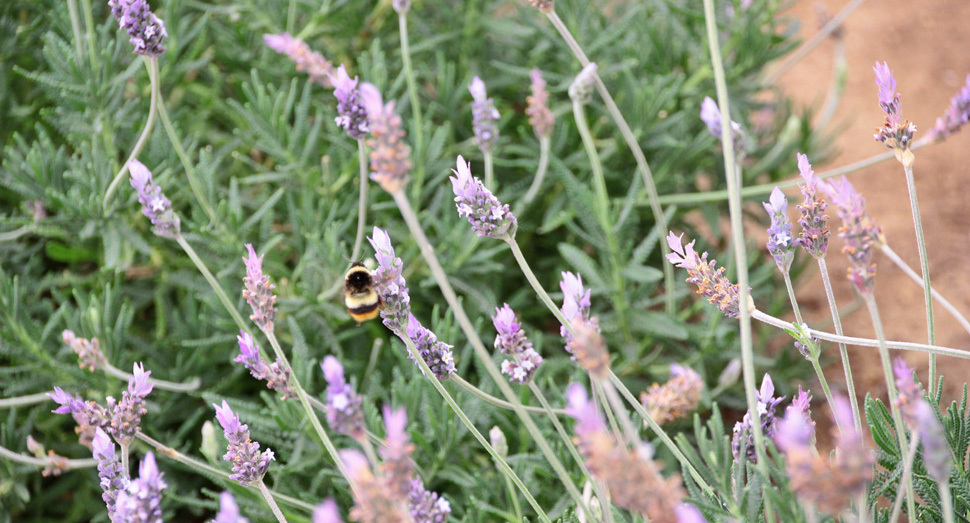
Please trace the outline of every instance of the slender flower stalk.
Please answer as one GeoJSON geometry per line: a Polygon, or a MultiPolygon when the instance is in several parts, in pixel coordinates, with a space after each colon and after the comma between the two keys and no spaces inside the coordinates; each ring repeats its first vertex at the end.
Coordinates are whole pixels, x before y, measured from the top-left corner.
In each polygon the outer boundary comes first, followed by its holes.
{"type": "Polygon", "coordinates": [[[410,0],[399,0],[393,4],[398,14],[401,53],[405,77],[407,83],[410,103],[412,112],[412,134],[414,138],[415,148],[418,163],[416,167],[415,182],[413,189],[413,198],[420,198],[425,176],[425,167],[424,160],[425,156],[423,114],[421,110],[417,84],[411,59],[407,21],[407,14],[410,9],[410,0]]]}
{"type": "Polygon", "coordinates": [[[288,32],[279,34],[263,34],[263,43],[277,53],[284,54],[295,63],[297,71],[306,72],[312,82],[327,88],[332,87],[331,78],[335,71],[331,62],[327,61],[322,55],[312,50],[302,39],[292,37],[288,32]]]}
{"type": "Polygon", "coordinates": [[[137,158],[148,138],[154,125],[157,108],[160,97],[160,85],[158,74],[157,57],[144,56],[145,64],[149,74],[150,90],[150,103],[148,115],[144,126],[126,161],[115,175],[105,193],[102,209],[107,214],[112,197],[129,169],[129,165],[137,158]]]}
{"type": "Polygon", "coordinates": [[[68,459],[56,454],[51,450],[45,450],[38,442],[31,443],[32,439],[29,435],[27,445],[33,455],[25,455],[0,446],[0,457],[12,462],[42,468],[42,477],[57,476],[68,470],[96,467],[99,463],[97,459],[68,459]]]}
{"type": "MultiPolygon", "coordinates": [[[[918,285],[924,289],[924,281],[886,242],[878,245],[882,253],[918,285]]],[[[932,296],[940,306],[950,313],[953,318],[970,334],[970,321],[948,300],[935,288],[931,288],[931,292],[932,296]]]]}

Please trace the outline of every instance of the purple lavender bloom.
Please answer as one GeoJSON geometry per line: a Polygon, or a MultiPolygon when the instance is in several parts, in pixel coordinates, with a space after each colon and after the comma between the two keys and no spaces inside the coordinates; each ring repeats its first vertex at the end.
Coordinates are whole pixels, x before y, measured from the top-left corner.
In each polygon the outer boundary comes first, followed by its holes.
{"type": "Polygon", "coordinates": [[[130,183],[137,193],[139,201],[142,205],[143,214],[150,219],[155,228],[156,235],[164,237],[174,238],[180,235],[180,218],[173,212],[171,201],[162,192],[161,188],[153,182],[152,173],[138,160],[133,159],[129,163],[130,183]]]}
{"type": "Polygon", "coordinates": [[[399,336],[405,332],[408,326],[410,314],[409,290],[403,277],[403,261],[396,255],[388,235],[384,230],[374,227],[372,235],[368,239],[375,251],[375,256],[379,265],[378,269],[374,271],[375,289],[381,298],[382,306],[380,310],[383,324],[399,336]]]}
{"type": "Polygon", "coordinates": [[[537,136],[541,138],[547,138],[550,136],[554,126],[555,118],[549,108],[548,103],[549,94],[546,88],[546,83],[539,69],[533,69],[530,74],[531,82],[531,96],[527,97],[528,108],[524,111],[529,117],[529,121],[537,136]]]}
{"type": "Polygon", "coordinates": [[[845,242],[842,252],[848,255],[850,263],[847,273],[849,279],[863,296],[868,296],[872,291],[876,269],[873,259],[873,246],[884,243],[881,227],[875,224],[865,209],[865,201],[844,175],[840,182],[833,182],[822,186],[836,206],[844,225],[839,230],[839,235],[845,242]]]}
{"type": "Polygon", "coordinates": [[[950,105],[942,117],[938,118],[935,127],[930,130],[929,134],[932,139],[940,140],[955,133],[964,125],[970,122],[970,75],[968,75],[965,84],[952,99],[950,105]]]}
{"type": "Polygon", "coordinates": [[[362,83],[359,88],[361,100],[367,112],[372,137],[366,141],[371,150],[370,157],[371,179],[380,184],[383,189],[392,194],[402,190],[408,181],[411,164],[409,159],[410,149],[404,141],[405,133],[402,127],[402,120],[394,111],[394,101],[384,104],[380,91],[371,83],[362,83]]]}
{"type": "Polygon", "coordinates": [[[268,469],[269,463],[275,459],[273,451],[268,449],[260,453],[260,444],[251,440],[247,425],[241,423],[224,399],[222,406],[213,404],[216,410],[216,417],[223,429],[228,442],[227,453],[223,456],[224,460],[232,462],[233,473],[229,479],[239,482],[243,486],[249,486],[259,484],[268,469]]]}
{"type": "Polygon", "coordinates": [[[491,318],[498,333],[495,339],[494,346],[504,354],[513,357],[503,361],[501,367],[502,373],[509,375],[510,382],[517,384],[524,384],[530,382],[543,359],[533,348],[517,320],[514,311],[505,303],[503,309],[496,308],[496,314],[491,318]]]}
{"type": "Polygon", "coordinates": [[[778,422],[775,433],[774,440],[778,447],[786,453],[796,449],[808,450],[811,446],[815,431],[815,424],[812,420],[809,408],[811,397],[810,393],[803,391],[800,386],[798,393],[786,410],[785,417],[778,422]]]}
{"type": "Polygon", "coordinates": [[[411,6],[411,0],[392,0],[392,6],[395,11],[399,14],[406,14],[410,10],[411,6]]]}
{"type": "Polygon", "coordinates": [[[338,102],[337,111],[339,116],[334,119],[337,125],[346,130],[348,135],[355,140],[363,138],[369,131],[367,110],[363,107],[360,92],[357,88],[358,80],[356,76],[352,79],[348,75],[344,66],[340,65],[336,71],[336,75],[329,75],[330,81],[334,87],[334,94],[338,102]]]}
{"type": "Polygon", "coordinates": [[[263,40],[265,45],[278,53],[285,54],[295,63],[297,71],[304,71],[308,74],[311,81],[325,87],[330,87],[330,76],[333,72],[333,65],[321,55],[313,50],[301,39],[293,37],[287,33],[279,34],[263,34],[263,40]]]}
{"type": "MultiPolygon", "coordinates": [[[[456,372],[452,350],[452,346],[438,340],[433,332],[422,326],[415,317],[411,314],[406,331],[407,335],[412,339],[418,352],[430,369],[433,375],[440,380],[446,380],[451,374],[456,372]]],[[[409,351],[409,357],[414,360],[412,356],[409,351]]]]}
{"type": "MultiPolygon", "coordinates": [[[[598,325],[595,319],[591,317],[590,309],[591,305],[591,289],[584,288],[581,275],[566,271],[561,273],[560,288],[563,294],[563,303],[561,310],[566,320],[571,324],[578,319],[598,331],[598,325]]],[[[572,338],[567,327],[564,325],[560,327],[561,336],[565,337],[567,352],[572,338]]]]}
{"type": "MultiPolygon", "coordinates": [[[[687,269],[689,277],[686,281],[697,286],[697,293],[705,297],[723,313],[728,317],[737,318],[740,314],[740,295],[739,286],[730,282],[723,274],[725,269],[721,267],[716,269],[716,260],[707,261],[708,253],[698,254],[693,247],[695,240],[684,246],[682,242],[683,234],[676,236],[671,230],[666,240],[672,251],[666,258],[675,266],[687,269]]],[[[749,309],[755,308],[749,294],[749,309]]]]}
{"type": "Polygon", "coordinates": [[[272,333],[274,329],[274,323],[277,311],[276,306],[276,297],[273,292],[276,285],[269,282],[269,277],[262,272],[262,256],[257,257],[252,244],[245,244],[249,256],[243,258],[247,270],[247,274],[243,281],[245,287],[242,294],[253,311],[250,319],[266,333],[272,333]]]}
{"type": "Polygon", "coordinates": [[[362,399],[345,380],[343,366],[335,357],[328,355],[323,360],[321,367],[328,385],[326,392],[326,414],[329,425],[335,431],[349,436],[361,442],[366,436],[364,424],[362,405],[362,399]]]}
{"type": "Polygon", "coordinates": [[[259,349],[252,337],[241,329],[237,339],[241,353],[233,361],[242,363],[250,372],[253,377],[267,382],[267,387],[280,393],[283,400],[294,398],[298,396],[290,380],[291,371],[279,358],[271,365],[266,362],[259,353],[259,349]]]}
{"type": "MultiPolygon", "coordinates": [[[[709,97],[705,97],[701,108],[700,117],[707,127],[711,135],[719,139],[721,138],[722,130],[720,110],[716,102],[709,97]]],[[[733,144],[736,153],[741,154],[744,152],[744,134],[740,126],[737,122],[731,121],[730,124],[732,130],[733,144]]]]}
{"type": "Polygon", "coordinates": [[[582,105],[585,105],[591,102],[594,90],[597,71],[597,65],[591,62],[580,71],[568,88],[568,94],[571,100],[582,105]]]}
{"type": "Polygon", "coordinates": [[[411,482],[414,476],[414,467],[411,455],[414,447],[410,442],[410,437],[406,430],[407,414],[404,408],[393,409],[386,404],[383,409],[383,415],[385,426],[385,445],[378,450],[383,461],[382,470],[387,488],[395,499],[406,500],[411,490],[411,482]]]}
{"type": "Polygon", "coordinates": [[[576,420],[575,431],[580,438],[586,438],[595,434],[606,432],[606,426],[605,421],[602,415],[596,407],[595,403],[590,402],[585,388],[581,384],[573,383],[567,389],[566,394],[567,404],[566,413],[576,420]]]}
{"type": "Polygon", "coordinates": [[[51,411],[54,413],[63,414],[72,413],[83,408],[84,402],[80,396],[72,395],[68,393],[59,387],[55,386],[54,391],[46,395],[61,406],[51,411]]]}
{"type": "Polygon", "coordinates": [[[343,521],[339,514],[338,508],[336,503],[333,499],[329,498],[314,509],[312,517],[312,523],[343,523],[343,521]]]}
{"type": "Polygon", "coordinates": [[[677,523],[708,523],[708,520],[703,515],[700,510],[694,506],[687,503],[683,503],[675,508],[675,515],[677,519],[677,523]]]}
{"type": "Polygon", "coordinates": [[[895,358],[893,365],[893,369],[897,391],[897,397],[896,404],[900,411],[904,422],[911,427],[915,427],[916,409],[919,402],[924,401],[922,393],[918,384],[914,379],[914,370],[908,366],[903,358],[895,358]]]}
{"type": "Polygon", "coordinates": [[[453,186],[454,198],[459,215],[467,218],[473,229],[479,237],[488,237],[504,240],[509,240],[514,238],[517,227],[517,222],[508,205],[504,205],[487,189],[479,178],[472,176],[469,165],[460,154],[457,158],[457,170],[453,170],[456,176],[450,178],[453,186]]]}
{"type": "Polygon", "coordinates": [[[62,340],[77,354],[80,361],[79,366],[83,369],[88,369],[93,372],[95,370],[103,367],[108,363],[100,348],[98,338],[87,339],[77,337],[74,332],[65,329],[62,333],[62,340]]]}
{"type": "Polygon", "coordinates": [[[916,408],[915,417],[916,429],[919,433],[923,449],[923,457],[924,465],[929,475],[936,481],[941,483],[949,481],[950,473],[950,465],[953,459],[953,455],[948,443],[942,426],[932,406],[923,399],[916,408]]]}
{"type": "Polygon", "coordinates": [[[161,491],[168,486],[162,479],[162,473],[158,470],[154,455],[149,451],[139,465],[139,478],[130,481],[126,489],[118,494],[116,505],[116,516],[118,520],[127,523],[163,523],[161,504],[161,491]]]}
{"type": "Polygon", "coordinates": [[[473,120],[473,127],[476,144],[483,154],[488,154],[494,149],[499,137],[498,128],[496,124],[500,116],[494,104],[493,99],[487,97],[485,83],[476,75],[468,88],[473,98],[472,108],[473,120]]]}
{"type": "Polygon", "coordinates": [[[141,417],[148,412],[145,406],[145,398],[153,390],[153,383],[149,381],[150,371],[145,371],[142,363],[134,363],[133,368],[133,377],[129,380],[128,389],[122,395],[122,399],[116,403],[113,397],[108,397],[106,401],[108,409],[111,413],[109,431],[115,439],[122,445],[128,445],[134,438],[139,428],[141,417]]]}
{"type": "Polygon", "coordinates": [[[801,214],[799,221],[802,229],[794,243],[802,246],[807,252],[817,259],[823,257],[826,253],[830,232],[827,224],[828,216],[824,214],[828,204],[818,193],[819,180],[816,178],[806,155],[797,153],[798,167],[805,184],[800,186],[804,199],[803,203],[797,206],[801,214]]]}
{"type": "Polygon", "coordinates": [[[77,425],[75,429],[81,444],[89,448],[93,448],[93,440],[97,429],[109,429],[110,421],[110,414],[105,408],[93,401],[86,402],[80,396],[72,396],[56,386],[54,392],[46,394],[61,406],[51,412],[61,414],[71,413],[77,425]]]}
{"type": "Polygon", "coordinates": [[[136,47],[133,53],[151,57],[159,56],[167,49],[162,42],[167,35],[163,21],[151,12],[146,0],[109,0],[108,4],[120,27],[125,29],[130,38],[130,42],[136,47]]]}
{"type": "Polygon", "coordinates": [[[104,430],[98,428],[92,441],[93,449],[93,456],[98,462],[98,469],[101,487],[103,491],[102,498],[106,504],[110,519],[114,522],[118,496],[128,486],[129,480],[120,460],[115,453],[113,441],[104,430]]]}
{"type": "MultiPolygon", "coordinates": [[[[242,516],[234,497],[228,491],[224,491],[220,496],[220,509],[215,518],[209,523],[249,523],[248,519],[242,516]]],[[[313,523],[318,523],[315,519],[313,523]]]]}
{"type": "Polygon", "coordinates": [[[768,230],[769,238],[767,242],[767,248],[781,271],[787,274],[789,270],[794,257],[795,242],[792,236],[792,226],[787,214],[787,200],[780,188],[776,186],[771,193],[769,202],[762,202],[771,219],[771,224],[768,230]]]}
{"type": "Polygon", "coordinates": [[[411,488],[408,495],[408,502],[411,515],[414,523],[446,523],[451,512],[451,507],[449,502],[438,494],[427,490],[422,481],[418,479],[414,479],[411,483],[411,488]]]}
{"type": "Polygon", "coordinates": [[[877,62],[873,68],[876,78],[876,83],[878,90],[879,105],[886,115],[886,121],[874,136],[875,140],[883,143],[897,152],[897,157],[902,161],[901,154],[909,148],[916,130],[916,126],[908,121],[902,121],[901,113],[900,95],[895,92],[896,84],[893,74],[885,62],[881,64],[877,62]]]}
{"type": "MultiPolygon", "coordinates": [[[[776,427],[775,411],[777,406],[785,398],[779,397],[773,397],[774,387],[770,376],[765,373],[760,390],[757,395],[757,412],[764,436],[768,438],[774,438],[776,427]]],[[[747,412],[741,421],[736,423],[733,430],[732,445],[732,450],[736,461],[740,461],[742,457],[741,452],[745,453],[743,457],[752,462],[757,460],[754,444],[752,428],[752,413],[747,412]]]]}

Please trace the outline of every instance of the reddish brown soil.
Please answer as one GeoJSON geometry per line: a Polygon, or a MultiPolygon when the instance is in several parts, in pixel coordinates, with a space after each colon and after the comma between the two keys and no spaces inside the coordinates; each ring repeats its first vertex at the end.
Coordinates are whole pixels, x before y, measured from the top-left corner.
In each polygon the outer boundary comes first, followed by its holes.
{"type": "MultiPolygon", "coordinates": [[[[833,121],[837,134],[834,156],[825,164],[815,164],[816,171],[841,166],[886,151],[871,135],[884,118],[877,101],[872,64],[886,60],[895,73],[902,102],[903,116],[918,125],[917,139],[930,129],[970,72],[970,34],[965,23],[970,17],[970,3],[950,0],[869,0],[855,11],[843,26],[849,72],[846,89],[833,121]]],[[[915,176],[929,256],[931,280],[935,287],[965,315],[970,316],[970,203],[968,155],[970,148],[970,127],[940,143],[916,151],[915,176]]],[[[857,190],[866,198],[870,215],[882,226],[890,246],[919,273],[919,261],[904,174],[900,165],[893,160],[848,175],[857,190]]],[[[889,340],[927,342],[927,332],[922,290],[880,253],[875,293],[889,340]]],[[[819,107],[831,82],[834,42],[825,42],[780,79],[781,86],[801,104],[819,107]]],[[[850,355],[860,401],[867,391],[885,398],[884,376],[876,349],[851,346],[850,355]]],[[[810,270],[798,284],[798,293],[809,321],[829,318],[818,270],[810,270]]],[[[970,359],[938,358],[938,371],[945,376],[944,400],[958,399],[964,382],[970,381],[970,359]]],[[[945,311],[936,305],[936,344],[970,351],[970,335],[945,311]]],[[[841,240],[833,237],[828,259],[839,307],[852,303],[854,293],[844,278],[845,266],[841,240]]],[[[801,35],[806,39],[817,31],[815,1],[801,0],[788,13],[802,21],[801,35]]],[[[864,307],[844,320],[846,334],[874,338],[874,333],[864,307]]],[[[844,390],[844,378],[836,347],[830,346],[833,361],[826,372],[834,386],[844,390]]],[[[928,365],[926,354],[893,352],[894,357],[903,354],[925,383],[928,365]]],[[[820,3],[835,14],[846,4],[846,0],[826,0],[820,3]]]]}

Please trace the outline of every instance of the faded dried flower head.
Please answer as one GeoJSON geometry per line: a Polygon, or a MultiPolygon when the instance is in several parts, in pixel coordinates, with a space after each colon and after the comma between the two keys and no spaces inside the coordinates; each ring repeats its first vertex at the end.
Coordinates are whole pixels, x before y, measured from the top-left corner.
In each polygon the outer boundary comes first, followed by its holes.
{"type": "Polygon", "coordinates": [[[591,62],[580,71],[568,88],[568,94],[571,100],[582,105],[590,104],[596,85],[596,81],[597,67],[596,63],[591,62]]]}
{"type": "MultiPolygon", "coordinates": [[[[705,297],[723,313],[727,316],[736,318],[740,315],[739,292],[739,286],[731,283],[723,274],[724,268],[716,268],[716,260],[707,261],[708,253],[699,254],[692,248],[696,240],[684,246],[682,242],[683,234],[676,236],[671,230],[666,240],[672,251],[666,258],[676,266],[687,270],[689,277],[686,281],[697,286],[697,293],[705,297]]],[[[754,305],[749,296],[749,309],[754,309],[754,305]]]]}
{"type": "Polygon", "coordinates": [[[402,127],[402,120],[394,111],[394,102],[389,102],[385,105],[378,89],[370,83],[362,83],[359,87],[362,103],[367,112],[372,137],[366,141],[371,150],[370,157],[371,178],[389,193],[395,193],[403,189],[409,178],[409,172],[411,167],[409,146],[404,142],[405,133],[402,127]]]}
{"type": "Polygon", "coordinates": [[[609,363],[610,358],[603,338],[598,329],[579,318],[574,318],[571,324],[573,335],[567,346],[567,351],[571,353],[579,364],[594,378],[601,380],[608,379],[610,370],[609,363]]]}
{"type": "Polygon", "coordinates": [[[661,425],[685,416],[695,409],[701,398],[704,384],[699,374],[692,369],[678,364],[671,364],[671,375],[668,381],[662,385],[655,383],[646,391],[641,394],[641,401],[650,416],[656,423],[661,425]]]}
{"type": "Polygon", "coordinates": [[[846,275],[862,296],[867,296],[872,292],[876,267],[873,257],[873,246],[885,243],[881,227],[875,224],[865,209],[865,200],[854,188],[844,175],[840,181],[821,185],[837,208],[838,213],[843,222],[838,234],[845,242],[842,252],[849,257],[850,265],[846,275]]]}
{"type": "Polygon", "coordinates": [[[265,45],[278,53],[284,54],[296,64],[296,69],[307,73],[311,81],[327,88],[332,86],[330,78],[334,71],[333,65],[320,54],[314,51],[301,39],[293,37],[287,33],[279,34],[263,34],[263,40],[265,45]]]}
{"type": "Polygon", "coordinates": [[[107,360],[101,351],[98,339],[93,337],[91,340],[77,337],[73,331],[65,329],[62,333],[63,342],[66,344],[78,355],[80,368],[94,371],[103,367],[107,364],[107,360]]]}
{"type": "Polygon", "coordinates": [[[42,472],[42,477],[59,476],[66,470],[70,469],[70,463],[68,459],[55,453],[53,450],[48,450],[40,443],[35,440],[32,436],[28,435],[26,442],[28,450],[32,454],[37,458],[47,462],[42,472]]]}
{"type": "Polygon", "coordinates": [[[533,128],[536,135],[541,138],[547,138],[551,135],[555,122],[555,118],[550,109],[548,103],[549,94],[546,88],[546,83],[539,69],[533,69],[530,74],[531,82],[531,94],[527,99],[528,106],[525,112],[529,117],[529,123],[533,128]]]}
{"type": "Polygon", "coordinates": [[[531,5],[536,8],[541,12],[545,14],[551,14],[554,9],[554,0],[529,0],[531,5]]]}

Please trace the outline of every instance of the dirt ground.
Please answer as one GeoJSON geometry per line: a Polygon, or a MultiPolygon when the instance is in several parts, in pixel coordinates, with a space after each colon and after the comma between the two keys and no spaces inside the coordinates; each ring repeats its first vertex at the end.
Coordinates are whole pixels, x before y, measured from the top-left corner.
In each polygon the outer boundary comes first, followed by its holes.
{"type": "MultiPolygon", "coordinates": [[[[953,0],[867,0],[844,23],[844,38],[848,68],[847,87],[832,123],[837,132],[834,157],[824,164],[814,164],[816,171],[845,165],[888,150],[872,138],[874,130],[883,121],[871,66],[877,61],[886,61],[895,73],[904,117],[916,123],[918,139],[934,125],[970,72],[970,33],[965,22],[970,18],[970,3],[953,0]]],[[[941,143],[927,146],[916,152],[915,177],[928,251],[932,284],[965,315],[970,317],[970,208],[968,201],[970,126],[941,143]]],[[[884,230],[889,245],[919,273],[920,268],[904,173],[894,159],[848,175],[855,188],[866,198],[869,213],[884,230]]],[[[927,342],[927,332],[922,290],[883,255],[877,254],[876,296],[889,340],[927,342]]],[[[820,107],[831,80],[835,44],[829,39],[783,76],[779,83],[798,103],[820,107]]],[[[885,385],[877,350],[850,346],[850,357],[861,402],[866,390],[885,398],[885,385]]],[[[799,300],[809,322],[830,317],[818,271],[810,271],[797,283],[799,300]]],[[[845,0],[800,0],[788,12],[802,21],[801,34],[807,40],[818,30],[817,3],[835,15],[849,2],[845,0]]],[[[853,302],[853,292],[846,280],[842,240],[833,236],[827,258],[838,303],[842,308],[853,302]]],[[[970,360],[940,357],[938,371],[945,376],[944,400],[958,399],[964,383],[970,381],[970,360]]],[[[936,306],[936,344],[970,351],[970,335],[941,307],[936,306]]],[[[871,338],[875,335],[864,307],[843,321],[846,334],[871,338]]],[[[833,362],[825,371],[834,387],[844,391],[844,377],[836,346],[828,346],[833,362]]],[[[922,353],[893,353],[903,355],[925,384],[928,366],[927,356],[922,353]]]]}

